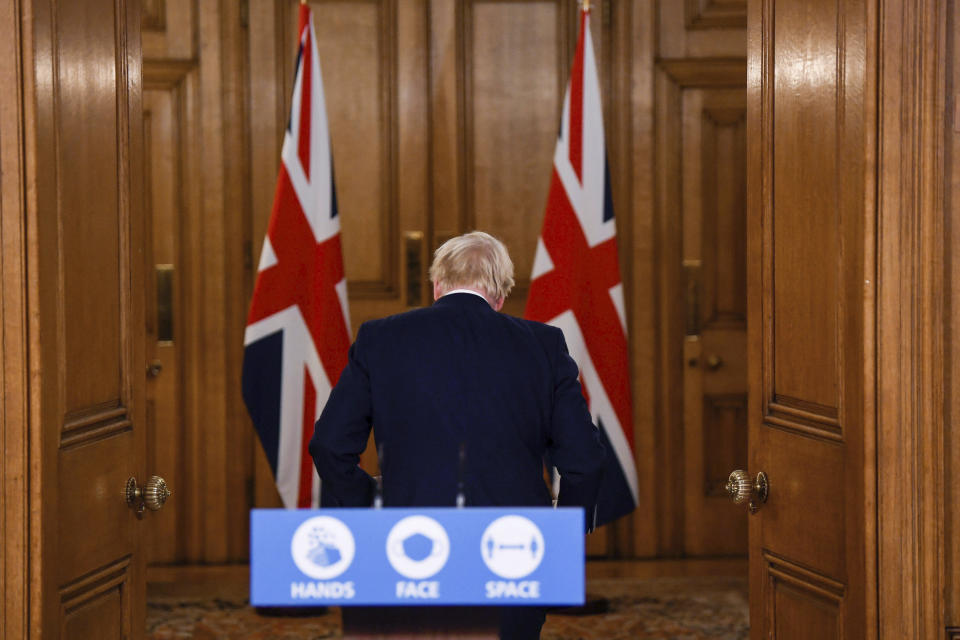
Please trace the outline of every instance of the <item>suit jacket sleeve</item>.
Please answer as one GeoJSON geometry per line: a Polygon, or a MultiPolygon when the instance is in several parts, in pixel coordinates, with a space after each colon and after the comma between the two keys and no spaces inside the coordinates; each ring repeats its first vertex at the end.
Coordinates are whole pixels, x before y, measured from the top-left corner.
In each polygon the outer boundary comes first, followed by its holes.
{"type": "Polygon", "coordinates": [[[315,425],[315,430],[309,445],[309,450],[322,482],[321,505],[325,507],[366,507],[372,504],[374,490],[374,481],[359,465],[360,456],[367,444],[372,424],[372,412],[371,391],[368,370],[363,356],[365,345],[363,325],[349,351],[348,361],[321,414],[315,425]]]}
{"type": "Polygon", "coordinates": [[[548,455],[560,474],[560,484],[558,496],[558,506],[582,506],[585,510],[587,532],[595,527],[596,506],[604,469],[605,451],[596,428],[593,424],[578,380],[579,372],[576,363],[569,354],[562,333],[558,330],[558,342],[554,367],[555,375],[554,402],[548,446],[548,455]]]}

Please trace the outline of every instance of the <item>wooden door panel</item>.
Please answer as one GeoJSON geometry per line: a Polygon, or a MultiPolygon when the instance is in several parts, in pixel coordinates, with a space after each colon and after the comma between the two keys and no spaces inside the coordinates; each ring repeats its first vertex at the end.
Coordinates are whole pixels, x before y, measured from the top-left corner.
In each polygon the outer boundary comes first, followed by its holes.
{"type": "Polygon", "coordinates": [[[750,519],[751,587],[751,627],[755,638],[808,637],[863,637],[868,607],[866,566],[871,552],[866,533],[873,501],[866,496],[870,481],[866,434],[872,419],[865,403],[873,312],[866,304],[871,265],[868,187],[869,105],[864,103],[870,68],[866,20],[869,12],[864,0],[824,0],[802,3],[755,0],[750,6],[748,109],[749,154],[748,228],[761,231],[750,234],[749,265],[750,430],[750,474],[765,471],[770,481],[769,500],[750,519]]]}
{"type": "Polygon", "coordinates": [[[467,194],[466,207],[467,218],[460,231],[479,229],[491,231],[507,244],[515,267],[517,290],[506,303],[505,312],[522,315],[553,167],[553,157],[559,123],[559,111],[567,81],[563,74],[569,63],[565,62],[569,30],[567,5],[560,2],[526,2],[505,4],[494,2],[466,2],[464,8],[465,158],[467,194]]]}
{"type": "Polygon", "coordinates": [[[122,35],[117,32],[114,2],[67,2],[56,6],[54,45],[57,71],[54,111],[59,204],[58,241],[62,252],[61,327],[64,338],[64,377],[72,382],[64,387],[66,419],[68,423],[101,407],[123,407],[122,367],[118,367],[122,353],[120,264],[117,250],[120,241],[119,152],[117,102],[121,88],[117,86],[118,64],[116,47],[122,35]]]}
{"type": "Polygon", "coordinates": [[[699,143],[700,173],[701,258],[704,265],[701,302],[701,322],[704,331],[730,329],[743,333],[746,327],[746,157],[746,107],[744,91],[715,91],[705,91],[698,112],[690,115],[699,118],[700,135],[691,142],[699,143]]]}
{"type": "Polygon", "coordinates": [[[35,220],[30,228],[32,284],[30,318],[32,383],[37,399],[34,428],[42,433],[39,457],[41,502],[39,512],[42,621],[43,635],[83,638],[128,638],[143,620],[143,560],[140,550],[141,523],[124,501],[124,484],[131,475],[144,482],[142,259],[141,203],[139,6],[120,0],[85,0],[34,7],[35,74],[49,81],[32,85],[36,93],[35,174],[27,177],[36,195],[35,220]]]}
{"type": "Polygon", "coordinates": [[[181,92],[178,83],[171,86],[150,87],[152,66],[144,65],[144,156],[147,185],[145,215],[150,242],[145,251],[145,269],[146,357],[152,372],[148,377],[146,417],[148,468],[178,489],[178,500],[167,506],[147,533],[148,563],[171,563],[183,560],[181,531],[186,532],[183,517],[189,492],[183,492],[182,487],[191,486],[184,474],[184,427],[186,422],[182,404],[181,345],[183,327],[178,313],[182,309],[179,278],[183,265],[179,253],[181,197],[183,186],[180,173],[183,162],[180,141],[181,92]]]}
{"type": "MultiPolygon", "coordinates": [[[[398,49],[411,43],[398,41],[398,7],[394,0],[379,0],[368,2],[311,2],[330,134],[341,226],[344,260],[350,298],[397,298],[400,284],[398,262],[400,239],[398,233],[396,192],[401,170],[397,153],[397,111],[403,89],[397,81],[398,49]]],[[[285,18],[277,35],[283,45],[283,64],[292,70],[299,44],[296,40],[298,2],[288,0],[285,5],[285,18]]],[[[292,72],[283,74],[284,113],[288,111],[293,79],[292,72]]]]}
{"type": "Polygon", "coordinates": [[[823,584],[821,580],[811,580],[800,571],[791,571],[784,566],[771,563],[767,567],[767,579],[765,583],[772,594],[772,605],[768,613],[777,640],[805,640],[813,638],[826,640],[843,638],[843,612],[840,596],[836,590],[836,585],[823,584]]]}
{"type": "Polygon", "coordinates": [[[139,628],[134,632],[132,622],[137,616],[132,614],[132,599],[139,588],[131,584],[130,559],[124,558],[89,575],[79,582],[60,591],[60,639],[130,638],[139,636],[139,628]]]}
{"type": "Polygon", "coordinates": [[[146,189],[144,201],[147,236],[144,254],[145,281],[143,291],[145,304],[146,358],[152,372],[148,375],[146,397],[147,466],[151,474],[161,475],[178,494],[156,517],[146,533],[147,563],[169,564],[203,560],[201,527],[192,514],[201,510],[193,488],[203,486],[204,459],[197,453],[199,437],[189,431],[196,421],[188,418],[187,411],[192,393],[184,355],[190,353],[188,345],[196,344],[198,331],[186,304],[197,288],[190,268],[195,262],[186,254],[197,245],[196,220],[200,217],[194,200],[196,143],[190,135],[196,125],[196,112],[191,108],[196,82],[196,65],[192,62],[145,61],[143,73],[144,151],[146,189]]]}
{"type": "Polygon", "coordinates": [[[128,477],[135,476],[143,482],[136,465],[136,439],[131,430],[111,436],[92,444],[86,443],[60,450],[58,470],[60,495],[57,530],[59,542],[56,557],[60,584],[65,584],[75,578],[108,566],[129,554],[135,545],[136,519],[124,500],[123,489],[128,477]]]}
{"type": "Polygon", "coordinates": [[[774,318],[771,351],[772,394],[768,396],[774,403],[810,411],[813,420],[836,421],[839,403],[838,318],[840,265],[836,260],[840,246],[838,201],[840,176],[836,152],[839,139],[837,61],[837,2],[830,0],[807,3],[775,2],[773,36],[775,44],[772,84],[774,146],[771,161],[776,224],[773,228],[773,296],[770,301],[774,318]]]}
{"type": "MultiPolygon", "coordinates": [[[[351,289],[382,292],[397,286],[397,270],[393,266],[398,246],[393,185],[397,168],[393,152],[395,91],[393,75],[396,63],[394,40],[395,20],[393,2],[365,2],[313,3],[314,25],[322,71],[340,206],[344,256],[363,256],[363,259],[345,259],[345,268],[351,289]]],[[[296,11],[289,11],[291,19],[285,32],[291,61],[296,57],[296,11]]]]}
{"type": "Polygon", "coordinates": [[[747,526],[742,514],[731,508],[723,486],[730,471],[746,464],[747,421],[746,416],[747,367],[746,348],[746,309],[745,96],[742,88],[692,86],[680,94],[682,118],[679,133],[682,146],[682,258],[687,277],[686,324],[683,379],[684,505],[683,550],[690,555],[729,555],[746,553],[747,526]]]}
{"type": "Polygon", "coordinates": [[[844,448],[839,444],[799,435],[773,427],[766,427],[757,442],[750,441],[751,452],[763,451],[764,465],[756,468],[769,474],[771,486],[778,477],[776,496],[772,491],[768,502],[762,508],[762,519],[765,547],[825,577],[841,582],[845,572],[845,530],[836,523],[842,523],[844,517],[843,490],[838,484],[835,473],[843,470],[844,448]]]}

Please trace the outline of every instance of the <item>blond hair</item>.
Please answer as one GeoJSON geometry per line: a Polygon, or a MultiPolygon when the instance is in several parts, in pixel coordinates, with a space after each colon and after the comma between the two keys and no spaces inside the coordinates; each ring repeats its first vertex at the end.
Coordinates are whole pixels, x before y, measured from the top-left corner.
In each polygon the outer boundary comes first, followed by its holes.
{"type": "Polygon", "coordinates": [[[506,298],[514,285],[513,273],[514,267],[507,250],[503,243],[489,234],[479,231],[474,231],[448,240],[435,251],[433,262],[429,270],[430,281],[447,291],[458,288],[472,288],[480,290],[492,301],[506,298]]]}

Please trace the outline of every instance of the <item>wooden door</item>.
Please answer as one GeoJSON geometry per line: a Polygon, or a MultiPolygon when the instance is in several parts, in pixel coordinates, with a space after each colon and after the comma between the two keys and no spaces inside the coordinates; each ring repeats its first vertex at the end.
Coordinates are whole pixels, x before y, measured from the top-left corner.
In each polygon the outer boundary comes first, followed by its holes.
{"type": "Polygon", "coordinates": [[[201,559],[196,549],[204,542],[196,517],[189,516],[200,510],[193,492],[183,489],[193,486],[204,486],[197,471],[200,445],[188,430],[187,403],[191,400],[187,372],[188,367],[197,363],[185,361],[192,352],[185,347],[196,343],[194,326],[187,327],[184,288],[195,288],[191,261],[185,258],[192,246],[189,241],[197,236],[189,221],[195,207],[194,155],[189,142],[191,120],[186,117],[194,101],[195,65],[191,62],[148,62],[143,67],[144,193],[144,275],[143,292],[145,320],[147,467],[179,489],[177,502],[157,514],[146,532],[148,564],[173,564],[186,558],[201,559]]]}
{"type": "Polygon", "coordinates": [[[746,244],[745,158],[746,144],[746,106],[744,89],[714,88],[692,88],[683,92],[682,238],[687,317],[684,348],[684,549],[689,555],[741,555],[746,553],[747,523],[742,514],[731,508],[725,486],[729,471],[747,463],[746,244]]]}
{"type": "Polygon", "coordinates": [[[873,171],[876,119],[875,6],[867,0],[819,0],[801,3],[782,0],[750,0],[748,30],[748,223],[749,439],[750,477],[763,470],[769,478],[769,498],[750,518],[751,633],[753,638],[866,638],[876,631],[875,479],[873,441],[874,321],[873,290],[875,285],[873,171]]]}
{"type": "Polygon", "coordinates": [[[138,3],[121,0],[72,0],[68,2],[24,2],[24,126],[26,201],[25,247],[27,300],[26,329],[29,369],[31,456],[30,502],[31,506],[31,637],[104,639],[140,637],[144,627],[144,566],[141,539],[152,520],[149,513],[140,519],[124,498],[128,477],[145,482],[142,232],[141,85],[138,3]]]}

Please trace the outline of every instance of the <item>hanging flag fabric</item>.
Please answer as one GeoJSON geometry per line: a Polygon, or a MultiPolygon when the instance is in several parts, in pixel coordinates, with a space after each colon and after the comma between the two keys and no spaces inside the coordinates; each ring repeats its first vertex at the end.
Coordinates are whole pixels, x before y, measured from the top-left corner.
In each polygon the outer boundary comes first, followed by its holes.
{"type": "Polygon", "coordinates": [[[633,454],[632,407],[629,374],[627,332],[622,281],[620,277],[614,216],[610,189],[598,79],[589,27],[589,9],[581,12],[580,33],[563,106],[561,127],[554,156],[553,170],[541,235],[538,242],[524,317],[562,328],[571,355],[579,365],[584,396],[608,451],[608,463],[599,500],[597,521],[600,525],[633,511],[637,504],[637,480],[633,454]]]}
{"type": "Polygon", "coordinates": [[[320,69],[310,7],[301,3],[299,15],[299,45],[290,115],[282,146],[280,166],[273,207],[263,248],[245,333],[245,350],[242,375],[243,397],[273,471],[280,495],[286,508],[319,507],[320,482],[307,448],[315,423],[346,362],[351,337],[329,134],[320,69]]]}

